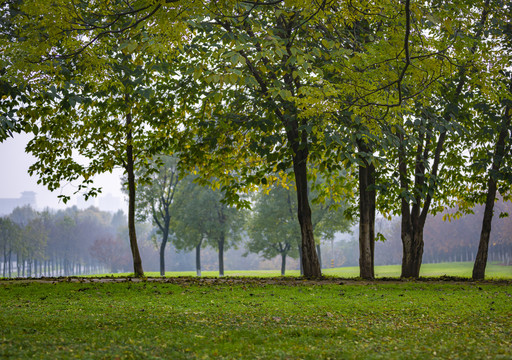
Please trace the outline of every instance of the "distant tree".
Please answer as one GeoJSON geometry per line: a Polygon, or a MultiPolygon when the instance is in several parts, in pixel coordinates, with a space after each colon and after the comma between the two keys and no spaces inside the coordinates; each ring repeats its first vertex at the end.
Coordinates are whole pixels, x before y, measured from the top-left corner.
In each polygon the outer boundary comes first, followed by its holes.
{"type": "Polygon", "coordinates": [[[38,216],[30,221],[22,230],[22,235],[23,253],[28,262],[29,267],[28,272],[28,276],[37,276],[37,263],[45,259],[45,249],[47,244],[48,232],[42,217],[38,216]]]}
{"type": "Polygon", "coordinates": [[[95,240],[91,247],[89,249],[90,254],[102,264],[110,268],[110,273],[116,273],[129,267],[130,263],[129,253],[125,243],[116,237],[104,237],[95,240]]]}
{"type": "Polygon", "coordinates": [[[170,223],[172,215],[171,211],[171,207],[180,178],[177,168],[177,160],[170,156],[162,156],[151,162],[148,166],[151,170],[145,179],[146,183],[139,186],[136,193],[136,212],[137,220],[144,222],[150,220],[154,226],[158,227],[158,234],[161,235],[160,248],[160,272],[161,276],[165,276],[165,249],[169,238],[170,230],[170,223]]]}
{"type": "Polygon", "coordinates": [[[281,256],[281,275],[284,276],[286,269],[286,260],[287,256],[297,258],[299,254],[298,247],[298,243],[301,237],[299,224],[296,215],[296,202],[295,195],[292,190],[279,186],[272,187],[267,196],[264,191],[260,191],[255,198],[255,203],[246,223],[246,227],[249,239],[246,245],[249,252],[261,254],[266,259],[271,259],[279,255],[281,256]]]}
{"type": "Polygon", "coordinates": [[[180,182],[171,210],[174,215],[171,221],[171,227],[174,237],[176,248],[186,250],[196,249],[196,270],[199,277],[201,273],[200,252],[202,246],[209,245],[218,250],[218,257],[219,275],[224,276],[224,251],[231,247],[236,247],[236,243],[241,240],[242,227],[242,212],[222,202],[223,196],[221,191],[201,186],[195,183],[193,176],[188,176],[180,182]]]}
{"type": "MultiPolygon", "coordinates": [[[[281,255],[281,274],[285,275],[286,261],[286,256],[297,257],[300,253],[300,228],[296,215],[297,203],[294,186],[286,188],[277,184],[271,187],[267,195],[265,191],[260,192],[256,197],[252,213],[248,218],[246,226],[249,238],[247,247],[250,252],[261,253],[265,259],[270,259],[278,255],[281,255]]],[[[311,191],[311,197],[316,200],[311,203],[313,232],[317,241],[317,252],[320,258],[320,241],[334,238],[335,232],[342,232],[349,231],[350,222],[342,215],[346,207],[337,205],[334,200],[323,195],[321,202],[316,191],[311,191]]]]}
{"type": "Polygon", "coordinates": [[[21,207],[17,207],[13,210],[9,216],[10,219],[15,223],[22,227],[26,226],[29,222],[38,216],[37,211],[35,211],[30,205],[26,205],[21,207]]]}
{"type": "Polygon", "coordinates": [[[6,217],[0,217],[0,248],[3,252],[3,267],[2,276],[7,278],[7,276],[11,277],[12,271],[12,254],[16,251],[16,247],[20,240],[21,235],[21,231],[20,226],[13,222],[10,218],[6,217]]]}

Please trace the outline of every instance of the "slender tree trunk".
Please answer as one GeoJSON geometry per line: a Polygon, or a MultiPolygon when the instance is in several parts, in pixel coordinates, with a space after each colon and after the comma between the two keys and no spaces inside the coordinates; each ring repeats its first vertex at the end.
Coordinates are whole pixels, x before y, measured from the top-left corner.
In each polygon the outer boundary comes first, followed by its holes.
{"type": "Polygon", "coordinates": [[[300,244],[298,245],[299,259],[299,267],[300,275],[302,276],[304,275],[304,271],[302,259],[302,248],[300,244]]]}
{"type": "Polygon", "coordinates": [[[6,269],[7,261],[7,239],[4,244],[3,255],[3,277],[5,278],[7,273],[6,269]]]}
{"type": "Polygon", "coordinates": [[[8,271],[8,275],[10,279],[12,276],[12,250],[10,250],[9,252],[9,256],[8,271]]]}
{"type": "Polygon", "coordinates": [[[281,276],[285,276],[286,266],[286,259],[287,253],[285,252],[281,252],[282,261],[281,262],[281,276]]]}
{"type": "Polygon", "coordinates": [[[224,256],[223,258],[224,248],[225,238],[223,233],[221,233],[220,238],[218,242],[218,253],[219,271],[219,275],[220,277],[224,276],[224,256]]]}
{"type": "Polygon", "coordinates": [[[473,269],[472,276],[473,280],[483,280],[485,276],[485,270],[487,262],[489,241],[490,237],[492,220],[493,216],[493,211],[497,188],[497,181],[494,175],[500,170],[503,159],[506,154],[506,145],[508,137],[512,114],[511,113],[512,109],[507,106],[505,112],[494,154],[492,167],[487,184],[488,191],[487,192],[483,220],[480,237],[479,245],[473,269]]]}
{"type": "Polygon", "coordinates": [[[19,253],[16,254],[17,262],[17,277],[20,277],[21,271],[21,258],[19,254],[19,253]]]}
{"type": "Polygon", "coordinates": [[[160,247],[160,274],[161,276],[165,276],[165,251],[166,245],[168,241],[168,230],[166,229],[170,228],[167,226],[163,233],[162,241],[160,247]]]}
{"type": "Polygon", "coordinates": [[[132,121],[132,116],[130,112],[126,116],[127,143],[126,154],[127,158],[126,165],[126,169],[128,181],[129,204],[128,213],[128,222],[130,245],[133,259],[134,275],[136,277],[144,277],[144,272],[137,242],[135,224],[135,200],[136,192],[135,185],[134,162],[131,125],[132,121]]]}
{"type": "Polygon", "coordinates": [[[196,275],[199,277],[201,277],[201,260],[200,253],[201,255],[202,238],[201,241],[197,244],[196,249],[196,275]]]}

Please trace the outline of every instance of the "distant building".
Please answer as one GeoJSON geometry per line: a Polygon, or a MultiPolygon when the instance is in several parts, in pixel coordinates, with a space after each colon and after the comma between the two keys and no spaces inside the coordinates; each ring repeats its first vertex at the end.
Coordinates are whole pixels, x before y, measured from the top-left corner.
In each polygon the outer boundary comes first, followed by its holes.
{"type": "Polygon", "coordinates": [[[21,193],[21,198],[0,198],[0,216],[8,215],[17,207],[21,207],[29,204],[32,208],[36,208],[36,193],[31,191],[26,191],[21,193]]]}

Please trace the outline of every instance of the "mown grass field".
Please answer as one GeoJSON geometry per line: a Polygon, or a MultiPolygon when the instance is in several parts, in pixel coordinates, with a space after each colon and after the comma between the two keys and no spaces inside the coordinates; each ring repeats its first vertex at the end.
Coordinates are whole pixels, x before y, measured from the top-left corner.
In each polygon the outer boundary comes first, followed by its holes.
{"type": "MultiPolygon", "coordinates": [[[[431,277],[450,276],[470,278],[472,277],[473,262],[461,262],[457,263],[422,264],[420,276],[424,277],[431,277]]],[[[512,279],[512,266],[506,266],[496,263],[488,263],[486,270],[486,278],[491,279],[512,279]]],[[[339,268],[329,268],[321,270],[324,275],[345,278],[355,278],[359,276],[359,267],[341,267],[339,268]]],[[[231,276],[246,276],[269,277],[275,277],[280,275],[279,270],[250,270],[246,271],[240,270],[227,270],[224,275],[231,276]]],[[[394,277],[398,278],[400,275],[400,265],[388,265],[384,266],[375,266],[375,273],[377,278],[394,277]]],[[[195,272],[189,271],[187,272],[166,272],[166,276],[172,277],[183,276],[195,276],[195,272]]],[[[218,271],[203,271],[202,276],[213,277],[218,276],[218,271]]],[[[286,276],[292,276],[296,277],[301,274],[298,270],[286,271],[286,276]]],[[[158,272],[147,272],[146,276],[159,276],[158,272]]],[[[126,276],[130,274],[114,274],[117,276],[126,276]]]]}
{"type": "Polygon", "coordinates": [[[218,279],[175,278],[158,280],[78,279],[42,282],[0,281],[0,359],[7,359],[241,359],[512,359],[512,289],[510,281],[476,283],[472,282],[402,282],[394,281],[364,282],[335,280],[309,281],[286,279],[252,279],[232,278],[218,279]]]}

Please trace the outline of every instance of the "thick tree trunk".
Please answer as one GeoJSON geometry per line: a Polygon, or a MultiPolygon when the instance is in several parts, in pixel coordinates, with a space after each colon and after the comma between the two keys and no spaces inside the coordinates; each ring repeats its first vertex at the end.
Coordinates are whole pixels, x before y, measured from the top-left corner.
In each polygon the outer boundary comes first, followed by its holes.
{"type": "Polygon", "coordinates": [[[488,247],[491,230],[491,226],[493,215],[493,211],[497,188],[497,182],[494,176],[500,170],[503,159],[506,154],[506,146],[511,120],[512,115],[511,113],[512,109],[507,106],[504,115],[493,158],[493,162],[487,185],[488,188],[486,198],[482,227],[480,237],[479,245],[474,265],[472,276],[473,280],[483,280],[485,276],[485,272],[488,254],[488,247]]]}
{"type": "MultiPolygon", "coordinates": [[[[422,262],[424,244],[423,237],[423,233],[427,215],[429,210],[433,195],[429,192],[424,201],[423,206],[419,195],[415,198],[411,207],[408,200],[405,196],[401,196],[401,237],[403,249],[401,276],[403,278],[418,278],[422,262]]],[[[430,135],[424,133],[421,135],[416,154],[416,164],[414,168],[415,177],[414,184],[415,189],[423,189],[425,182],[425,165],[427,161],[429,152],[430,135]]],[[[401,189],[404,191],[409,191],[409,186],[406,155],[404,147],[404,135],[400,135],[401,144],[399,154],[399,173],[401,189]]],[[[437,142],[431,174],[433,178],[437,177],[440,158],[446,136],[446,132],[441,133],[437,142]]],[[[435,188],[430,191],[434,192],[435,188]]]]}
{"type": "Polygon", "coordinates": [[[309,278],[316,278],[321,277],[321,271],[319,262],[315,247],[315,242],[313,232],[313,227],[311,217],[311,210],[308,197],[307,168],[307,152],[299,149],[293,158],[297,197],[298,203],[298,217],[301,230],[301,257],[304,277],[309,278]]]}
{"type": "Polygon", "coordinates": [[[144,277],[144,272],[137,242],[135,224],[135,199],[136,193],[135,186],[134,163],[132,137],[132,133],[131,129],[132,117],[131,113],[126,114],[127,143],[126,154],[127,157],[126,162],[126,169],[128,181],[129,206],[128,211],[128,218],[129,238],[133,261],[134,273],[134,277],[144,277]]]}
{"type": "Polygon", "coordinates": [[[406,232],[402,231],[402,238],[403,250],[402,267],[401,278],[418,278],[422,262],[422,257],[424,245],[423,238],[423,233],[422,229],[419,231],[414,231],[414,230],[406,232]]]}
{"type": "Polygon", "coordinates": [[[196,257],[196,275],[199,277],[201,277],[201,260],[200,256],[202,243],[202,240],[201,240],[196,247],[196,253],[195,251],[196,257]]]}
{"type": "Polygon", "coordinates": [[[375,236],[374,232],[375,210],[375,191],[369,187],[375,183],[374,174],[375,170],[373,165],[368,164],[365,166],[359,166],[359,173],[360,207],[359,236],[359,242],[360,256],[359,260],[360,272],[360,277],[364,279],[374,279],[374,250],[375,236]]]}
{"type": "Polygon", "coordinates": [[[287,254],[286,252],[282,252],[281,255],[282,259],[281,264],[281,276],[285,276],[286,266],[286,258],[287,254]]]}
{"type": "Polygon", "coordinates": [[[221,234],[220,238],[218,242],[218,255],[219,271],[219,275],[220,277],[224,276],[224,259],[223,255],[224,251],[224,243],[225,241],[224,234],[221,234]]]}

